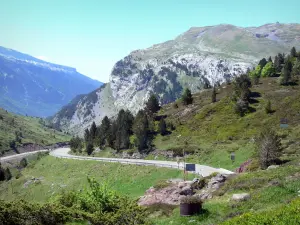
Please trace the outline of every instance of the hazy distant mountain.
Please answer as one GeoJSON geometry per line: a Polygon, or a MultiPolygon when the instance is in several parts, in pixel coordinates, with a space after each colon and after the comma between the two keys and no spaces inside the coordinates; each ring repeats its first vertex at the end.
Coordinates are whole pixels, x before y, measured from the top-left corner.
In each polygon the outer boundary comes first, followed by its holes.
{"type": "Polygon", "coordinates": [[[58,65],[43,61],[28,55],[9,49],[0,46],[0,106],[12,112],[27,115],[43,117],[52,115],[56,112],[63,106],[67,104],[76,96],[80,94],[88,93],[100,87],[103,83],[89,78],[77,72],[75,68],[58,65]]]}
{"type": "Polygon", "coordinates": [[[110,76],[110,83],[93,94],[97,99],[88,102],[88,95],[78,99],[71,113],[65,116],[67,106],[54,117],[53,121],[68,130],[79,131],[90,125],[93,120],[99,123],[104,116],[114,116],[120,108],[128,109],[135,113],[142,107],[152,91],[159,96],[161,103],[167,103],[174,100],[180,96],[184,87],[188,87],[194,92],[200,91],[206,85],[212,85],[230,80],[256,65],[261,58],[275,55],[280,52],[288,53],[293,45],[300,49],[300,24],[281,24],[277,23],[256,27],[244,28],[226,24],[222,25],[203,27],[193,27],[173,40],[158,44],[146,49],[135,51],[116,63],[110,76]]]}

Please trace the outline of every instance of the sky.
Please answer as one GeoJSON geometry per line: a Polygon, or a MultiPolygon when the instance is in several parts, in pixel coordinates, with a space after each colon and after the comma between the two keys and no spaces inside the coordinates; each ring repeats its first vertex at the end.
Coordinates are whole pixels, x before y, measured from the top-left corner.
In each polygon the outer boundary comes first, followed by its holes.
{"type": "Polygon", "coordinates": [[[241,0],[115,0],[0,0],[0,46],[10,48],[50,62],[73,67],[83,74],[103,82],[108,82],[110,73],[115,63],[127,55],[133,50],[147,48],[155,44],[170,40],[192,27],[197,27],[221,24],[231,24],[244,27],[251,26],[258,26],[268,23],[300,23],[300,0],[283,1],[275,0],[253,0],[249,1],[241,0]]]}

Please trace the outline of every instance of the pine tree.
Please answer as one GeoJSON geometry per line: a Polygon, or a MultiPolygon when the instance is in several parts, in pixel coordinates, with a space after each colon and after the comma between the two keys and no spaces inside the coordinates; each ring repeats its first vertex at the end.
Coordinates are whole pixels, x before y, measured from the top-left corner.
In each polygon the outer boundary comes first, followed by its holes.
{"type": "Polygon", "coordinates": [[[96,122],[93,122],[90,128],[90,134],[89,132],[90,138],[93,142],[94,141],[96,136],[97,128],[97,127],[95,123],[96,122]]]}
{"type": "Polygon", "coordinates": [[[97,137],[97,142],[99,145],[99,147],[101,147],[107,144],[109,144],[109,138],[111,135],[111,122],[107,116],[105,116],[102,121],[100,127],[98,128],[97,137]]]}
{"type": "Polygon", "coordinates": [[[186,88],[184,91],[183,95],[182,96],[182,101],[184,105],[188,105],[193,103],[193,99],[190,89],[186,88]]]}
{"type": "Polygon", "coordinates": [[[130,145],[130,136],[132,133],[132,126],[134,118],[130,111],[124,111],[123,109],[119,111],[118,116],[116,121],[117,125],[116,137],[115,146],[117,150],[130,148],[129,147],[130,145]]]}
{"type": "Polygon", "coordinates": [[[160,122],[159,120],[159,133],[163,136],[167,134],[167,126],[165,121],[164,118],[161,118],[160,122]]]}
{"type": "Polygon", "coordinates": [[[272,59],[271,55],[268,59],[268,62],[273,62],[272,59]]]}
{"type": "Polygon", "coordinates": [[[292,47],[291,52],[290,53],[291,57],[297,57],[297,52],[295,47],[292,47]]]}
{"type": "Polygon", "coordinates": [[[275,55],[274,66],[276,70],[276,73],[280,73],[283,67],[282,66],[284,63],[284,54],[279,53],[276,57],[275,55]]]}
{"type": "Polygon", "coordinates": [[[217,93],[214,85],[212,92],[212,103],[215,103],[217,99],[216,98],[217,93]]]}
{"type": "Polygon", "coordinates": [[[260,60],[258,65],[262,66],[260,67],[262,68],[267,64],[267,60],[264,58],[260,60]]]}
{"type": "Polygon", "coordinates": [[[85,143],[89,142],[90,140],[90,132],[88,128],[86,130],[85,128],[84,137],[85,143]]]}
{"type": "Polygon", "coordinates": [[[265,169],[269,166],[276,163],[281,153],[282,149],[281,145],[281,141],[279,137],[273,130],[269,129],[264,129],[261,133],[259,137],[256,141],[259,151],[260,160],[260,164],[263,169],[265,169]]]}
{"type": "Polygon", "coordinates": [[[88,143],[87,143],[86,147],[86,151],[88,155],[91,155],[93,153],[94,149],[94,147],[92,143],[90,142],[88,143]]]}
{"type": "Polygon", "coordinates": [[[135,144],[139,151],[142,152],[146,149],[149,149],[151,146],[152,137],[148,119],[146,114],[144,110],[140,110],[137,114],[134,121],[133,127],[133,131],[136,137],[135,144]]]}
{"type": "Polygon", "coordinates": [[[151,114],[156,113],[160,108],[159,103],[157,97],[153,94],[152,94],[146,103],[146,111],[151,114]]]}

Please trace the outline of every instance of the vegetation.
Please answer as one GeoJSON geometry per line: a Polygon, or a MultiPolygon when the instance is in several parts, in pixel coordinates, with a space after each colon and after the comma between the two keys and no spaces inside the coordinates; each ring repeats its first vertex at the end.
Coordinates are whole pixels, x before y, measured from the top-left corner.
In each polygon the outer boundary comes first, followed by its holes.
{"type": "Polygon", "coordinates": [[[269,129],[264,129],[266,130],[263,130],[259,137],[257,141],[259,152],[260,162],[261,168],[265,169],[269,166],[278,162],[282,149],[281,145],[281,141],[278,135],[273,131],[269,129]]]}
{"type": "Polygon", "coordinates": [[[41,146],[50,145],[59,142],[64,142],[69,140],[70,138],[69,136],[63,133],[48,127],[43,123],[42,123],[40,118],[29,117],[27,116],[16,115],[6,111],[0,108],[0,155],[1,155],[8,151],[18,151],[19,147],[27,143],[37,144],[41,146]]]}
{"type": "Polygon", "coordinates": [[[190,89],[186,88],[183,93],[181,98],[184,105],[188,105],[193,103],[193,99],[190,89]]]}

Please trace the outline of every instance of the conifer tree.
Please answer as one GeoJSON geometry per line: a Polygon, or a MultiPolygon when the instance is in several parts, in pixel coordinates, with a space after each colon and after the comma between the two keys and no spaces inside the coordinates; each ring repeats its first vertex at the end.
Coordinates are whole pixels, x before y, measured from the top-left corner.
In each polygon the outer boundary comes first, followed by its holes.
{"type": "Polygon", "coordinates": [[[297,57],[297,52],[295,47],[292,47],[291,52],[290,53],[291,57],[297,57]]]}
{"type": "Polygon", "coordinates": [[[90,128],[90,132],[89,136],[90,134],[90,138],[93,142],[95,140],[97,129],[97,127],[94,121],[93,122],[90,128]]]}
{"type": "Polygon", "coordinates": [[[151,114],[155,113],[160,109],[159,102],[157,98],[154,94],[152,94],[146,103],[146,108],[147,112],[151,114]]]}
{"type": "Polygon", "coordinates": [[[163,136],[167,134],[167,126],[165,121],[164,118],[161,118],[160,122],[159,120],[159,133],[163,136]]]}
{"type": "Polygon", "coordinates": [[[193,99],[190,89],[186,88],[183,93],[182,97],[182,101],[184,105],[188,105],[193,103],[193,99]]]}
{"type": "Polygon", "coordinates": [[[268,114],[272,113],[271,101],[269,99],[268,101],[265,108],[265,112],[268,114]]]}
{"type": "Polygon", "coordinates": [[[134,121],[133,127],[133,131],[136,137],[135,144],[140,152],[142,152],[147,149],[151,147],[151,143],[152,139],[151,131],[149,126],[149,122],[146,114],[144,110],[140,110],[137,114],[134,121]]]}
{"type": "Polygon", "coordinates": [[[217,93],[214,85],[212,92],[212,103],[215,103],[216,101],[216,97],[217,93]]]}

